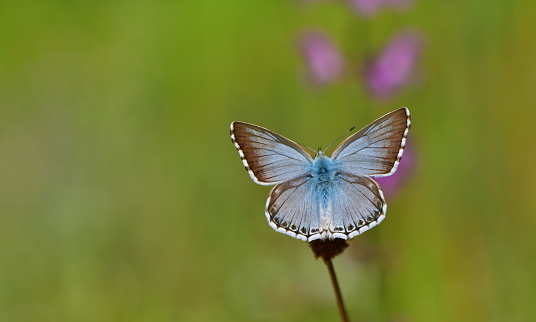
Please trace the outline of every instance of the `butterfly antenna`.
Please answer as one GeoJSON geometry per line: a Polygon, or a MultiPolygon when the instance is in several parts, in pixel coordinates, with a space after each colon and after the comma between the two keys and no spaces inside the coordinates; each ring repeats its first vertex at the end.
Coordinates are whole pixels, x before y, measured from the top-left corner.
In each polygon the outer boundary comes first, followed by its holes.
{"type": "Polygon", "coordinates": [[[317,150],[315,150],[306,145],[300,144],[302,146],[307,148],[312,151],[312,152],[316,154],[317,152],[317,150]]]}
{"type": "Polygon", "coordinates": [[[306,148],[310,150],[314,153],[316,154],[317,152],[317,150],[315,150],[306,145],[302,144],[298,142],[295,142],[299,145],[306,148]]]}
{"type": "Polygon", "coordinates": [[[325,149],[326,152],[332,144],[338,141],[349,134],[350,133],[354,130],[356,126],[355,125],[351,127],[347,132],[336,139],[329,144],[325,149]]]}

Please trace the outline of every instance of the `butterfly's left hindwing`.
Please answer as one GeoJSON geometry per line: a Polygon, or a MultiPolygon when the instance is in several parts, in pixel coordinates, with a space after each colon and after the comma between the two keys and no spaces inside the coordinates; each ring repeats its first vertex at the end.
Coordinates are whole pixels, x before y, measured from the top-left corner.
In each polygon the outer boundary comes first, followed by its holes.
{"type": "Polygon", "coordinates": [[[317,202],[314,186],[310,184],[310,178],[306,176],[302,176],[277,185],[273,188],[267,201],[265,214],[269,224],[275,230],[299,239],[307,241],[312,236],[320,233],[320,225],[318,213],[318,200],[317,202]]]}
{"type": "Polygon", "coordinates": [[[247,123],[241,122],[233,122],[231,125],[231,137],[242,159],[243,163],[251,177],[256,183],[266,185],[272,185],[287,181],[307,173],[311,167],[312,158],[303,148],[296,143],[280,135],[262,127],[247,123]]]}

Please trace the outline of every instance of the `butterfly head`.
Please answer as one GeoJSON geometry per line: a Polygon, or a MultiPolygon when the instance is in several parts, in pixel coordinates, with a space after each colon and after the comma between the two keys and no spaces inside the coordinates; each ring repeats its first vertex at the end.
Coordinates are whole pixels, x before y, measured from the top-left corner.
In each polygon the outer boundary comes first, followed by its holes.
{"type": "Polygon", "coordinates": [[[320,146],[316,152],[315,158],[318,158],[325,157],[325,154],[321,148],[320,149],[320,146]]]}

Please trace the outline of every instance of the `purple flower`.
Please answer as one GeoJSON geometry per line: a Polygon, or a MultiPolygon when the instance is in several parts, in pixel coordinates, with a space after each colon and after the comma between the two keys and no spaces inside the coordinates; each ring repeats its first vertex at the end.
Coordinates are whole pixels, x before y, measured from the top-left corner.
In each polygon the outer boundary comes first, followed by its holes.
{"type": "Polygon", "coordinates": [[[371,17],[376,15],[383,8],[391,8],[400,10],[405,9],[409,7],[413,4],[413,0],[350,0],[350,2],[355,11],[363,16],[367,17],[371,17]]]}
{"type": "Polygon", "coordinates": [[[385,1],[386,0],[350,0],[350,2],[355,11],[364,16],[369,17],[376,15],[381,7],[382,7],[385,1]]]}
{"type": "Polygon", "coordinates": [[[300,47],[308,68],[308,76],[312,82],[318,85],[323,85],[328,84],[339,78],[342,74],[343,70],[343,60],[338,50],[326,34],[318,31],[309,31],[300,36],[300,47]]]}
{"type": "Polygon", "coordinates": [[[365,68],[365,84],[370,93],[376,98],[382,100],[390,99],[398,93],[401,88],[411,81],[415,74],[417,65],[420,59],[422,44],[420,36],[416,33],[412,32],[405,32],[399,34],[391,40],[381,53],[372,59],[365,68]]]}
{"type": "Polygon", "coordinates": [[[403,186],[408,177],[412,174],[415,169],[417,160],[416,159],[415,151],[412,142],[408,141],[405,148],[402,158],[395,173],[391,176],[374,178],[379,183],[386,198],[390,198],[394,196],[403,186]]]}

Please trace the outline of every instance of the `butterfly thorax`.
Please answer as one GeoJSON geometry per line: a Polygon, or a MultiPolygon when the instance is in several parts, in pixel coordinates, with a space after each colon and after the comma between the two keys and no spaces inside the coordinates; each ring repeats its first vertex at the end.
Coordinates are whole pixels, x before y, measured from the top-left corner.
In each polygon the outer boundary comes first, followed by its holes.
{"type": "Polygon", "coordinates": [[[313,162],[312,169],[312,179],[319,185],[328,185],[332,183],[336,173],[336,169],[334,165],[335,165],[332,159],[328,157],[320,150],[313,162]]]}

